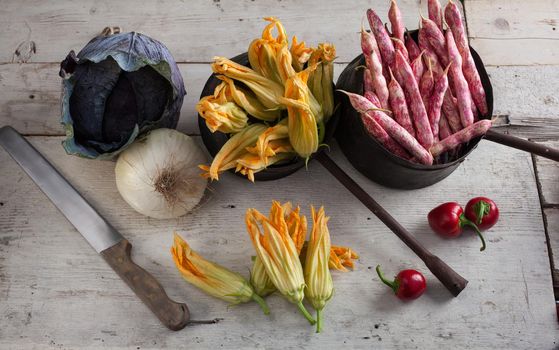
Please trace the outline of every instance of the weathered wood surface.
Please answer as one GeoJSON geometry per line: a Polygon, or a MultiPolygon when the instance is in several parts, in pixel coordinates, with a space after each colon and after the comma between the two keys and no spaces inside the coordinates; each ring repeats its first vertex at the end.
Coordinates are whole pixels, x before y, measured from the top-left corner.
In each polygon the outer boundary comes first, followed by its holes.
{"type": "MultiPolygon", "coordinates": [[[[47,4],[38,0],[5,2],[2,7],[2,20],[0,30],[3,34],[0,40],[0,63],[12,62],[15,50],[24,41],[35,41],[37,48],[29,62],[60,62],[70,50],[79,50],[106,26],[121,26],[123,30],[140,32],[154,37],[166,44],[173,54],[177,62],[209,62],[214,55],[233,56],[245,51],[248,45],[263,28],[263,17],[273,16],[281,19],[290,37],[295,34],[312,45],[327,41],[335,43],[340,62],[349,62],[358,54],[360,22],[367,8],[373,6],[386,22],[390,1],[358,2],[310,0],[303,4],[296,0],[263,1],[241,0],[193,0],[187,1],[165,0],[156,2],[100,1],[91,0],[76,2],[71,0],[53,1],[47,4]]],[[[426,15],[426,0],[418,8],[419,0],[400,0],[399,4],[406,26],[410,29],[417,29],[419,21],[419,8],[426,15]]]]}
{"type": "Polygon", "coordinates": [[[557,42],[559,38],[558,22],[559,18],[559,4],[553,0],[526,1],[522,0],[466,0],[465,9],[468,25],[468,31],[472,45],[480,52],[485,64],[501,66],[506,65],[559,65],[559,46],[557,42]]]}
{"type": "MultiPolygon", "coordinates": [[[[550,253],[559,252],[559,189],[557,165],[493,143],[484,142],[452,176],[427,190],[397,191],[379,187],[353,171],[337,150],[335,158],[383,205],[470,282],[464,293],[454,300],[430,274],[428,295],[410,304],[399,303],[378,281],[370,268],[381,262],[389,275],[404,267],[422,267],[421,262],[317,163],[279,182],[251,184],[228,174],[222,183],[210,185],[214,190],[200,210],[179,220],[153,221],[134,213],[119,196],[114,183],[113,162],[92,162],[63,155],[59,137],[32,137],[33,141],[77,187],[134,245],[134,259],[160,280],[172,299],[188,302],[194,319],[225,318],[220,324],[193,326],[177,333],[168,332],[61,215],[6,154],[0,151],[0,348],[239,348],[408,348],[551,349],[559,342],[544,226],[546,222],[550,253]],[[325,204],[330,215],[333,242],[354,246],[362,255],[355,272],[335,275],[336,294],[326,310],[325,334],[316,335],[292,306],[277,296],[268,298],[273,314],[266,318],[254,304],[231,308],[191,287],[176,272],[169,254],[172,230],[177,229],[204,255],[247,276],[252,252],[241,218],[247,206],[266,210],[272,198],[310,204],[325,204]],[[489,246],[486,253],[478,253],[478,241],[469,232],[456,241],[445,241],[432,234],[424,221],[428,209],[450,198],[462,202],[481,193],[497,199],[502,209],[502,221],[488,234],[489,246]],[[543,209],[539,205],[536,177],[539,183],[543,209]]],[[[188,90],[178,130],[197,135],[194,106],[210,70],[207,62],[215,55],[232,56],[246,49],[249,41],[261,31],[265,14],[280,17],[288,30],[313,45],[326,40],[337,45],[340,64],[335,69],[337,75],[359,50],[358,28],[365,9],[373,6],[385,20],[389,1],[350,2],[277,0],[212,0],[141,2],[119,1],[21,1],[2,1],[0,9],[0,126],[10,124],[27,135],[62,135],[59,120],[60,82],[57,63],[72,49],[78,50],[106,25],[120,25],[125,30],[137,30],[165,42],[179,63],[188,90]],[[18,48],[25,54],[25,45],[33,40],[37,51],[21,66],[13,52],[18,48]]],[[[548,141],[559,148],[559,63],[558,34],[559,9],[556,0],[508,1],[467,0],[465,7],[471,43],[484,60],[494,88],[496,116],[509,125],[503,130],[519,136],[548,141]]],[[[425,0],[398,0],[408,29],[417,28],[419,8],[426,15],[425,0]]],[[[550,260],[557,267],[557,253],[550,260]]]]}
{"type": "MultiPolygon", "coordinates": [[[[542,204],[545,206],[552,206],[554,205],[559,206],[559,163],[540,157],[536,157],[536,162],[535,162],[538,173],[538,177],[542,191],[542,204]]],[[[555,148],[559,148],[559,140],[554,141],[542,142],[547,146],[555,148]]]]}
{"type": "MultiPolygon", "coordinates": [[[[535,168],[537,172],[538,183],[540,190],[540,197],[545,221],[549,247],[550,260],[552,267],[552,273],[556,298],[559,294],[559,163],[540,157],[534,157],[535,161],[535,168]]],[[[559,139],[554,141],[541,142],[544,144],[555,148],[559,147],[559,139]]]]}
{"type": "Polygon", "coordinates": [[[114,163],[89,161],[64,155],[59,137],[30,137],[32,141],[134,246],[134,259],[158,278],[171,298],[188,303],[194,319],[224,318],[219,324],[191,326],[180,332],[168,332],[59,213],[5,152],[1,151],[0,222],[0,348],[27,347],[91,348],[110,347],[171,348],[185,347],[214,348],[418,348],[493,349],[497,346],[509,349],[553,349],[559,340],[544,231],[531,155],[485,141],[448,179],[427,189],[404,191],[382,188],[355,172],[334,146],[334,159],[371,194],[431,249],[471,282],[459,298],[452,298],[402,243],[317,163],[312,162],[308,168],[282,180],[254,184],[230,174],[223,176],[222,182],[213,183],[211,195],[198,211],[177,220],[150,220],[136,213],[120,198],[115,186],[113,174],[114,163]],[[169,253],[173,230],[177,230],[203,255],[247,276],[253,251],[243,223],[243,213],[248,206],[267,211],[272,198],[293,201],[304,206],[324,204],[332,218],[330,224],[333,242],[354,247],[361,255],[354,272],[334,274],[336,293],[326,309],[324,333],[317,335],[292,305],[276,295],[268,298],[273,315],[265,317],[255,304],[231,307],[206,295],[183,281],[175,269],[169,253]],[[427,211],[438,203],[451,199],[462,202],[479,193],[499,199],[503,220],[487,234],[488,250],[480,254],[478,239],[469,231],[456,240],[445,240],[431,233],[425,218],[427,211]],[[411,303],[401,303],[375,277],[373,267],[380,262],[389,275],[401,268],[416,267],[426,274],[429,285],[426,296],[411,303]]]}

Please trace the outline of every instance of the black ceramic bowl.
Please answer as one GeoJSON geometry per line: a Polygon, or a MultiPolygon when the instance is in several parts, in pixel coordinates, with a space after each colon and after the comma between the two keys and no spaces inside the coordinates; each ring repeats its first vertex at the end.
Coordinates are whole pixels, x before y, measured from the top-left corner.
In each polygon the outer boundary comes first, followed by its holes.
{"type": "MultiPolygon", "coordinates": [[[[298,157],[289,162],[270,166],[264,170],[254,174],[256,181],[261,181],[274,180],[288,176],[305,166],[305,160],[298,157]]],[[[213,133],[209,130],[204,119],[198,114],[198,123],[203,143],[213,158],[216,155],[229,138],[228,134],[222,133],[217,131],[213,133]]],[[[213,94],[215,89],[221,82],[213,73],[207,81],[202,91],[200,98],[213,94]]],[[[327,144],[333,136],[335,128],[337,113],[331,117],[326,126],[325,137],[323,143],[327,144]]],[[[249,68],[248,53],[243,53],[231,59],[233,61],[249,68]]],[[[234,169],[230,171],[234,172],[234,169]]]]}
{"type": "MultiPolygon", "coordinates": [[[[342,96],[341,100],[339,122],[335,136],[344,154],[355,168],[370,179],[384,186],[402,189],[414,189],[426,187],[438,182],[450,175],[479,143],[481,137],[472,140],[460,150],[459,157],[453,161],[441,164],[430,165],[415,164],[396,156],[387,150],[371,136],[367,132],[362,122],[359,114],[351,105],[347,96],[342,96]]],[[[363,95],[363,71],[355,68],[365,64],[363,55],[359,55],[345,68],[338,79],[336,88],[363,95]]],[[[493,111],[493,96],[492,87],[482,61],[478,54],[470,47],[471,52],[487,96],[488,114],[479,118],[490,119],[493,111]]],[[[409,33],[417,40],[417,30],[409,33]]]]}

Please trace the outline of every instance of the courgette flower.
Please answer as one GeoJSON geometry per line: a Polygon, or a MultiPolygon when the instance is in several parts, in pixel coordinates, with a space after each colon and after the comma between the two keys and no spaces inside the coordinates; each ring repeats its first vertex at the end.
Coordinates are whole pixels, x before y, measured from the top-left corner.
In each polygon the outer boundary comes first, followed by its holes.
{"type": "Polygon", "coordinates": [[[329,268],[345,272],[347,271],[346,267],[353,269],[354,265],[353,260],[358,259],[359,255],[349,247],[346,247],[331,245],[330,255],[329,262],[329,268]]]}
{"type": "Polygon", "coordinates": [[[224,57],[214,57],[214,62],[211,66],[214,73],[223,75],[243,83],[253,92],[258,100],[268,109],[286,109],[280,102],[284,92],[283,86],[277,82],[261,75],[249,68],[236,63],[224,57]]]}
{"type": "Polygon", "coordinates": [[[322,107],[323,114],[325,118],[323,122],[327,122],[334,112],[333,70],[333,62],[336,56],[336,51],[334,45],[327,43],[320,43],[318,47],[312,54],[309,60],[309,65],[318,64],[317,69],[312,72],[309,77],[308,85],[311,92],[318,102],[322,107]]]}
{"type": "Polygon", "coordinates": [[[261,158],[260,156],[249,153],[246,153],[237,159],[236,164],[236,171],[246,176],[251,182],[255,182],[254,174],[263,170],[269,165],[274,164],[281,161],[293,158],[294,154],[288,153],[282,153],[275,155],[271,157],[261,158]]]}
{"type": "Polygon", "coordinates": [[[290,50],[292,57],[292,65],[296,72],[299,72],[303,70],[305,64],[310,58],[313,51],[313,48],[306,46],[305,42],[298,42],[297,36],[293,36],[290,50]]]}
{"type": "Polygon", "coordinates": [[[196,108],[201,117],[205,119],[207,127],[212,132],[219,131],[225,133],[236,133],[247,127],[248,117],[243,109],[233,102],[217,103],[215,100],[214,96],[206,96],[197,103],[196,108]]]}
{"type": "Polygon", "coordinates": [[[262,33],[262,38],[270,42],[274,43],[278,45],[283,45],[288,43],[287,36],[284,27],[278,19],[274,17],[265,17],[264,20],[270,22],[264,29],[262,33]],[[275,38],[273,35],[273,30],[276,29],[278,34],[275,38]]]}
{"type": "MultiPolygon", "coordinates": [[[[300,207],[298,206],[293,210],[290,202],[287,202],[280,207],[282,207],[289,234],[295,245],[298,255],[300,253],[306,238],[307,232],[307,221],[305,216],[300,214],[300,207]]],[[[253,267],[251,271],[251,277],[250,281],[256,293],[261,296],[267,296],[276,290],[276,288],[267,274],[260,258],[255,256],[253,267]]],[[[274,217],[273,212],[269,216],[274,217]]],[[[274,205],[271,210],[274,210],[274,205]]]]}
{"type": "Polygon", "coordinates": [[[219,265],[205,259],[192,250],[185,240],[175,233],[174,236],[174,243],[171,249],[171,253],[176,266],[179,271],[185,280],[209,294],[232,304],[246,303],[252,300],[256,301],[260,306],[265,314],[269,314],[269,309],[265,301],[256,294],[248,282],[239,274],[231,271],[219,265]]]}
{"type": "Polygon", "coordinates": [[[202,176],[211,178],[213,180],[218,180],[221,172],[231,169],[236,168],[238,159],[247,153],[246,148],[255,144],[258,138],[267,128],[264,124],[256,123],[249,126],[231,137],[223,146],[214,158],[210,166],[205,165],[201,165],[198,167],[205,172],[202,176]]]}
{"type": "Polygon", "coordinates": [[[330,237],[327,225],[328,219],[325,215],[323,206],[319,209],[318,213],[311,207],[313,226],[308,245],[306,256],[304,274],[307,287],[306,297],[317,312],[317,333],[321,332],[322,320],[321,312],[326,304],[333,294],[333,283],[329,268],[330,246],[330,237]]]}
{"type": "Polygon", "coordinates": [[[250,115],[257,119],[265,121],[272,122],[280,119],[281,115],[281,110],[277,109],[273,110],[268,109],[256,98],[255,94],[251,91],[235,85],[234,80],[222,75],[216,77],[228,85],[228,90],[235,103],[241,107],[250,115]]]}
{"type": "Polygon", "coordinates": [[[288,131],[290,142],[297,153],[304,158],[309,158],[318,148],[318,131],[316,118],[309,105],[309,90],[307,86],[307,82],[310,72],[317,68],[314,66],[306,69],[296,74],[288,80],[285,85],[285,95],[284,102],[287,106],[288,114],[288,131]]]}
{"type": "Polygon", "coordinates": [[[252,69],[263,76],[281,84],[282,80],[278,70],[279,65],[277,61],[278,51],[278,47],[264,39],[259,38],[252,41],[248,49],[248,57],[252,69]]]}
{"type": "Polygon", "coordinates": [[[311,324],[317,323],[304,307],[302,303],[304,296],[305,283],[301,264],[295,244],[289,234],[282,207],[279,203],[274,201],[272,207],[271,217],[269,220],[255,209],[248,209],[246,213],[245,220],[248,232],[258,256],[265,268],[267,274],[277,289],[283,295],[291,302],[297,305],[300,311],[311,324]]]}
{"type": "Polygon", "coordinates": [[[247,151],[260,157],[264,162],[266,166],[269,164],[268,157],[272,157],[281,152],[294,152],[288,138],[288,133],[287,120],[285,119],[276,125],[265,130],[258,138],[254,147],[248,147],[247,151]]]}
{"type": "Polygon", "coordinates": [[[296,72],[292,65],[292,57],[287,45],[283,45],[277,54],[277,58],[278,72],[280,76],[282,85],[290,78],[296,74],[296,72]]]}

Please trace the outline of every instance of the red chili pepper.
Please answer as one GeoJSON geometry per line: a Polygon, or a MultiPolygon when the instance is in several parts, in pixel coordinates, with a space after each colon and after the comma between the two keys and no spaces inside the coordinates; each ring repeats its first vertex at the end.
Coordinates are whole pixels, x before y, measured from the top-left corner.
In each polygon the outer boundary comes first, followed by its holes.
{"type": "Polygon", "coordinates": [[[488,229],[495,225],[499,218],[499,210],[497,206],[494,201],[488,198],[484,197],[477,197],[470,200],[467,204],[465,208],[465,215],[469,220],[473,221],[477,225],[479,229],[484,230],[488,229]]]}
{"type": "Polygon", "coordinates": [[[411,300],[416,299],[422,295],[426,288],[426,281],[424,275],[417,271],[412,269],[400,271],[395,277],[395,281],[390,281],[385,278],[380,269],[380,265],[377,265],[376,270],[377,273],[382,282],[391,288],[399,299],[404,300],[411,300]]]}
{"type": "Polygon", "coordinates": [[[434,231],[442,236],[451,237],[458,237],[462,232],[464,226],[469,226],[473,228],[482,241],[482,246],[479,251],[485,250],[486,246],[484,238],[477,226],[463,214],[463,209],[457,202],[448,202],[440,205],[429,212],[428,219],[429,224],[434,231]]]}

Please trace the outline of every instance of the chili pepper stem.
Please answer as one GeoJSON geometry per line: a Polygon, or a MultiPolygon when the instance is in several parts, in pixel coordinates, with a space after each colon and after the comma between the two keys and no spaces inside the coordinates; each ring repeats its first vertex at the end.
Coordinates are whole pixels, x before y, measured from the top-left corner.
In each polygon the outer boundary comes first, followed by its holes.
{"type": "Polygon", "coordinates": [[[386,279],[383,274],[380,268],[380,264],[376,266],[376,271],[378,275],[382,282],[391,288],[394,292],[396,294],[399,286],[397,282],[395,281],[391,281],[386,279]]]}
{"type": "Polygon", "coordinates": [[[486,247],[486,243],[484,238],[481,232],[475,223],[468,219],[462,214],[460,217],[460,224],[459,222],[460,227],[467,226],[468,226],[472,227],[481,240],[482,244],[480,251],[484,251],[486,247]]]}
{"type": "Polygon", "coordinates": [[[252,298],[261,308],[262,309],[264,314],[267,315],[271,314],[268,306],[264,299],[255,293],[253,293],[252,298]]]}
{"type": "Polygon", "coordinates": [[[477,220],[476,224],[480,225],[484,216],[489,214],[490,208],[490,204],[484,201],[479,201],[479,202],[475,204],[474,209],[476,212],[477,216],[477,220]]]}
{"type": "Polygon", "coordinates": [[[315,325],[316,323],[316,322],[306,309],[303,304],[301,300],[297,305],[298,308],[303,315],[309,322],[311,325],[315,325]]]}
{"type": "Polygon", "coordinates": [[[316,310],[317,314],[316,315],[316,333],[321,333],[322,329],[322,317],[321,310],[316,310]]]}

